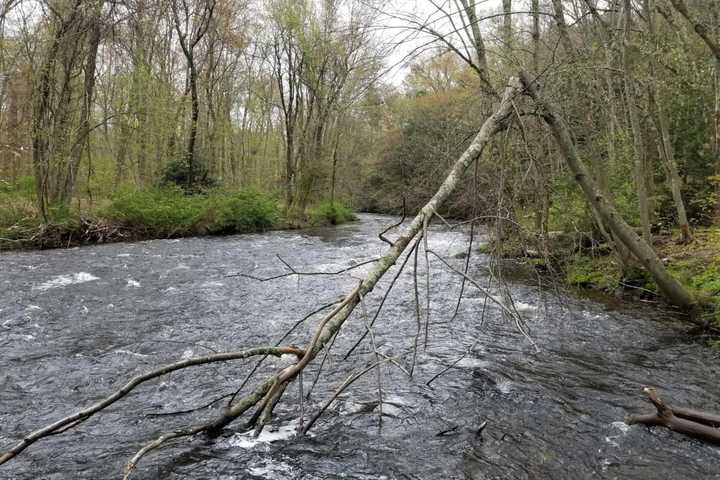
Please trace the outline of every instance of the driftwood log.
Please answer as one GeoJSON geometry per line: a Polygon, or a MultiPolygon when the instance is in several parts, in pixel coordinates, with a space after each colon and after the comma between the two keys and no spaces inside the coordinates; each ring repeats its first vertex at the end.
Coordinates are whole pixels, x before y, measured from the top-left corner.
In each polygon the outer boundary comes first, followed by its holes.
{"type": "Polygon", "coordinates": [[[651,426],[663,426],[671,430],[709,442],[720,444],[720,415],[695,410],[681,407],[670,407],[660,398],[654,388],[646,387],[643,390],[656,408],[656,413],[637,415],[628,415],[624,422],[629,425],[640,424],[651,426]]]}

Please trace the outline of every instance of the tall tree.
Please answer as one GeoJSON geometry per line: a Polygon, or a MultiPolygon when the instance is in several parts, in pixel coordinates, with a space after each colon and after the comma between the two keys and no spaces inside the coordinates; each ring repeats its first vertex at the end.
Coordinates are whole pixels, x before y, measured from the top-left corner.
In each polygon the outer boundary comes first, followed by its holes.
{"type": "Polygon", "coordinates": [[[193,188],[195,181],[197,135],[200,112],[198,85],[199,68],[196,56],[196,48],[208,32],[216,5],[216,0],[171,0],[171,7],[175,29],[177,33],[179,42],[187,64],[188,84],[191,100],[191,113],[187,147],[185,156],[187,164],[187,185],[189,189],[193,188]]]}

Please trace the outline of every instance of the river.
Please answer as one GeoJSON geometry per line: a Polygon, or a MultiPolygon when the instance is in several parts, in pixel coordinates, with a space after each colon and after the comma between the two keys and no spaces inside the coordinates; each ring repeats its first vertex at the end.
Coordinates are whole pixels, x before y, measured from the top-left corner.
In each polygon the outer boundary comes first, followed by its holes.
{"type": "MultiPolygon", "coordinates": [[[[490,301],[483,320],[484,295],[468,286],[458,316],[450,322],[460,286],[460,279],[431,257],[431,313],[427,348],[420,348],[412,380],[391,364],[382,365],[383,419],[380,427],[376,408],[378,376],[369,373],[339,397],[305,439],[290,439],[300,408],[295,384],[287,392],[270,429],[256,441],[234,426],[214,441],[199,438],[167,447],[145,457],[133,479],[456,479],[533,478],[580,479],[720,478],[720,449],[666,430],[624,425],[625,414],[653,411],[640,389],[653,384],[668,402],[714,411],[720,410],[720,355],[691,335],[677,316],[661,309],[601,303],[518,281],[508,284],[515,305],[525,321],[532,343],[490,301]],[[455,366],[427,387],[426,381],[454,362],[455,366]]],[[[299,270],[335,271],[378,256],[387,247],[376,235],[395,218],[362,214],[359,221],[333,228],[105,245],[61,250],[0,253],[0,451],[28,432],[105,396],[128,378],[159,364],[217,351],[228,351],[272,343],[300,318],[351,290],[367,265],[338,276],[283,277],[266,283],[231,275],[238,272],[265,277],[287,272],[277,255],[299,270]]],[[[124,464],[143,444],[163,432],[216,416],[218,405],[185,415],[159,416],[155,414],[190,409],[232,391],[254,363],[237,362],[184,370],[150,383],[72,431],[39,442],[0,469],[1,479],[119,479],[124,464]]],[[[409,364],[416,327],[413,277],[409,271],[402,274],[376,323],[374,338],[378,351],[409,364]]],[[[375,359],[367,343],[346,363],[341,358],[366,327],[359,308],[338,338],[326,362],[324,373],[303,409],[312,414],[351,372],[375,359]]],[[[468,234],[436,225],[430,235],[430,247],[461,269],[468,234]]],[[[488,258],[475,252],[471,275],[486,285],[488,258]]],[[[320,317],[312,317],[288,342],[303,345],[320,317]]],[[[372,315],[395,269],[366,301],[368,315],[372,315]]],[[[424,255],[420,254],[420,294],[425,292],[424,255]]],[[[269,361],[260,374],[272,371],[282,360],[269,361]]],[[[306,373],[304,385],[306,393],[314,375],[306,373]]]]}

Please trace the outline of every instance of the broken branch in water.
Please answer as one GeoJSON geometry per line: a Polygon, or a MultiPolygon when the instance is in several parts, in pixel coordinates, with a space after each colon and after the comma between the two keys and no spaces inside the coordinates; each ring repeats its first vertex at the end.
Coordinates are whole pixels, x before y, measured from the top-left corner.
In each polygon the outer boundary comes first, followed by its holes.
{"type": "Polygon", "coordinates": [[[656,413],[640,415],[631,415],[626,417],[625,423],[629,425],[640,424],[651,426],[663,426],[676,432],[714,443],[720,443],[720,420],[720,415],[679,407],[670,407],[659,397],[655,389],[646,386],[643,390],[656,408],[656,413]]]}
{"type": "Polygon", "coordinates": [[[242,351],[216,354],[188,359],[166,365],[146,373],[134,377],[122,387],[104,399],[86,408],[65,417],[49,425],[28,434],[18,443],[9,450],[0,456],[0,465],[10,460],[37,441],[45,437],[67,430],[67,426],[74,426],[87,419],[123,398],[141,384],[150,380],[188,367],[248,358],[252,356],[268,354],[278,356],[285,354],[291,354],[301,358],[305,355],[305,351],[294,347],[260,347],[242,351]]]}

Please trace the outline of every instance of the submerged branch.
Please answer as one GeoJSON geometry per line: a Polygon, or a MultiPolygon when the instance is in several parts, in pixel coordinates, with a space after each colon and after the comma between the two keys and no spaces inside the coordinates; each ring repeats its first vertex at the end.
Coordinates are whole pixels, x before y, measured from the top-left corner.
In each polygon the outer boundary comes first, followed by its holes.
{"type": "Polygon", "coordinates": [[[628,425],[641,424],[652,426],[663,426],[671,430],[709,442],[720,444],[720,428],[716,428],[720,423],[720,415],[696,411],[691,409],[671,407],[660,398],[654,388],[646,387],[642,390],[647,394],[649,401],[656,407],[656,413],[641,415],[633,415],[626,417],[625,421],[628,425]]]}
{"type": "Polygon", "coordinates": [[[141,384],[148,381],[188,367],[248,358],[252,356],[268,354],[278,356],[285,354],[290,354],[301,357],[306,352],[294,347],[260,347],[243,351],[215,354],[201,357],[197,357],[166,365],[146,373],[134,377],[122,387],[104,399],[86,408],[65,417],[49,425],[34,431],[25,436],[22,440],[0,456],[0,465],[10,460],[37,441],[43,438],[54,434],[70,425],[75,425],[87,419],[123,398],[141,384]]]}

